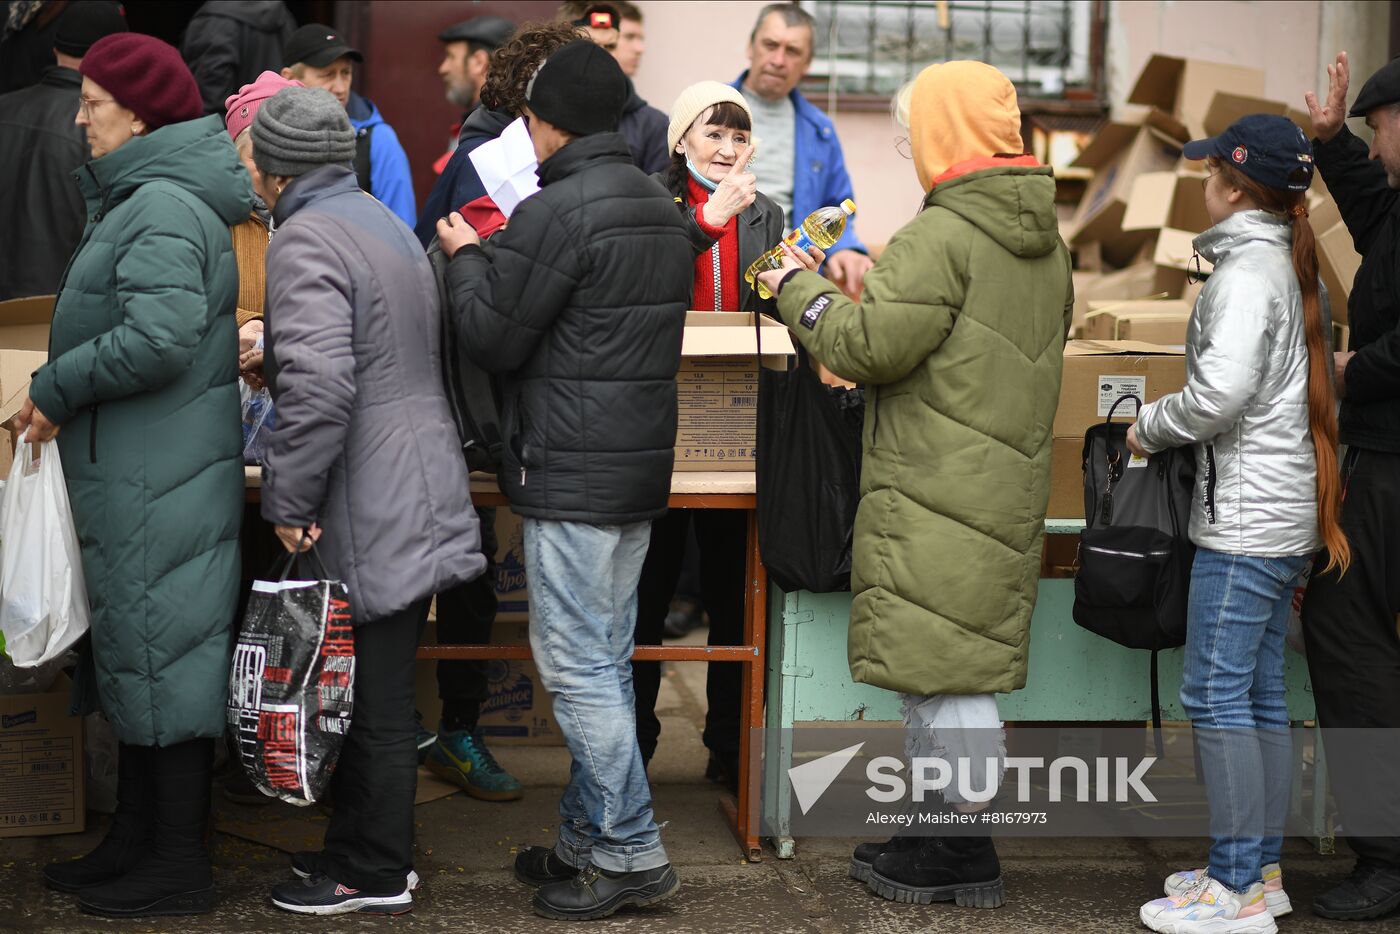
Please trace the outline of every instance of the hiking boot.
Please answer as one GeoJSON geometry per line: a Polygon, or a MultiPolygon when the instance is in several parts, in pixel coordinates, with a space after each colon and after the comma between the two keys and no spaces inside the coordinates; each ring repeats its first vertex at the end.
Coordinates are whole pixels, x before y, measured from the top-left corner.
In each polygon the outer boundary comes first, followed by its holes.
{"type": "Polygon", "coordinates": [[[514,873],[517,881],[536,888],[551,883],[567,881],[578,875],[579,869],[567,863],[559,857],[553,847],[532,846],[524,848],[517,856],[514,865],[514,873]]]}
{"type": "Polygon", "coordinates": [[[274,887],[271,893],[271,901],[277,907],[290,912],[317,915],[334,915],[358,912],[393,915],[405,914],[413,909],[413,897],[409,889],[390,895],[369,895],[357,889],[345,886],[319,873],[307,879],[290,882],[274,887]]]}
{"type": "Polygon", "coordinates": [[[1143,905],[1140,910],[1140,920],[1148,929],[1165,934],[1276,934],[1278,928],[1265,900],[1263,882],[1257,882],[1241,893],[1235,892],[1207,874],[1202,874],[1180,895],[1156,899],[1143,905]]]}
{"type": "MultiPolygon", "coordinates": [[[[291,867],[294,875],[299,879],[306,880],[318,875],[324,875],[326,871],[322,851],[298,851],[291,856],[291,867]]],[[[417,889],[421,880],[416,871],[410,869],[406,877],[406,889],[411,892],[417,889]]]]}
{"type": "Polygon", "coordinates": [[[440,728],[436,742],[428,753],[426,767],[434,774],[462,788],[472,797],[487,801],[504,801],[517,800],[523,796],[523,789],[519,781],[500,766],[486,745],[480,729],[469,731],[445,731],[440,728]]]}
{"type": "Polygon", "coordinates": [[[611,916],[623,907],[630,905],[639,907],[657,903],[674,894],[681,887],[678,876],[669,864],[651,869],[628,872],[610,872],[590,864],[569,880],[547,884],[538,889],[532,901],[532,908],[537,915],[558,920],[592,920],[611,916]]]}
{"type": "Polygon", "coordinates": [[[206,845],[211,793],[213,739],[196,739],[166,747],[152,747],[148,752],[153,799],[154,831],[150,849],[124,874],[114,880],[82,889],[78,903],[84,912],[114,918],[186,915],[210,912],[213,904],[212,868],[206,845]]]}
{"type": "Polygon", "coordinates": [[[1336,920],[1359,920],[1380,918],[1400,908],[1400,867],[1382,865],[1359,859],[1351,874],[1340,884],[1316,897],[1313,902],[1313,912],[1321,917],[1336,920]]]}
{"type": "MultiPolygon", "coordinates": [[[[1262,867],[1262,876],[1264,887],[1265,901],[1271,915],[1276,918],[1289,914],[1292,910],[1291,902],[1283,887],[1281,869],[1277,862],[1262,867]]],[[[1169,897],[1178,897],[1183,895],[1203,876],[1207,874],[1208,869],[1193,869],[1175,873],[1168,877],[1164,885],[1164,894],[1169,897]]]]}
{"type": "Polygon", "coordinates": [[[46,884],[56,891],[71,893],[119,878],[135,866],[148,851],[153,840],[153,788],[149,774],[149,747],[119,744],[118,751],[117,807],[107,834],[94,850],[81,858],[49,864],[42,869],[46,884]]]}
{"type": "Polygon", "coordinates": [[[913,848],[882,852],[873,862],[867,884],[875,894],[893,901],[918,904],[929,904],[936,901],[953,901],[962,907],[1000,908],[1005,899],[998,858],[990,837],[919,837],[919,845],[913,848]]]}

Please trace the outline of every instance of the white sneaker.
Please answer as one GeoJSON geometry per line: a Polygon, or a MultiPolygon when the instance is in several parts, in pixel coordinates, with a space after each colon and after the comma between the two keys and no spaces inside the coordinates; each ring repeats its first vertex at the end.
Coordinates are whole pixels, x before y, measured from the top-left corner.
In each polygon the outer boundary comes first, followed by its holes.
{"type": "MultiPolygon", "coordinates": [[[[1262,866],[1262,875],[1266,904],[1271,915],[1276,918],[1282,917],[1292,912],[1291,902],[1283,887],[1281,868],[1278,862],[1262,866]]],[[[1168,877],[1164,885],[1164,894],[1170,897],[1181,896],[1194,884],[1199,877],[1207,873],[1207,869],[1193,869],[1175,873],[1168,877]]]]}
{"type": "Polygon", "coordinates": [[[1235,893],[1207,874],[1201,874],[1182,895],[1157,899],[1147,903],[1140,908],[1140,919],[1146,927],[1161,934],[1276,934],[1278,927],[1265,902],[1263,882],[1254,883],[1245,893],[1235,893]]]}

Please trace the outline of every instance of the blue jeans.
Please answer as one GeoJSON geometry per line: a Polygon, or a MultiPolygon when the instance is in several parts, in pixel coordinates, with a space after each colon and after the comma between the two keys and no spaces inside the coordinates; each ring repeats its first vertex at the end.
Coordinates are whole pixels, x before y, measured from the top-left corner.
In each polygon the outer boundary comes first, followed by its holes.
{"type": "Polygon", "coordinates": [[[1290,796],[1292,753],[1285,702],[1284,665],[1285,640],[1293,590],[1313,555],[1258,557],[1226,554],[1202,548],[1196,552],[1191,578],[1185,663],[1181,700],[1191,720],[1200,752],[1211,815],[1210,876],[1239,892],[1262,878],[1261,866],[1279,861],[1290,796]]]}
{"type": "Polygon", "coordinates": [[[590,863],[609,871],[638,871],[669,863],[653,815],[651,792],[637,741],[631,661],[637,606],[637,588],[650,537],[650,522],[608,526],[524,518],[523,532],[530,611],[530,643],[542,685],[552,694],[555,718],[572,756],[570,778],[559,805],[561,821],[556,854],[568,864],[582,868],[590,863]]]}

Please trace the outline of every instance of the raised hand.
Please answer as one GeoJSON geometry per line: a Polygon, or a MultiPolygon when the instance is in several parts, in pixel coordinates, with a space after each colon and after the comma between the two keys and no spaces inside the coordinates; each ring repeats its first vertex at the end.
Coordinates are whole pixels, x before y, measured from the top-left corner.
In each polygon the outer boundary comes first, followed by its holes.
{"type": "Polygon", "coordinates": [[[739,151],[734,164],[703,207],[703,216],[706,223],[713,227],[722,227],[731,219],[753,204],[756,198],[756,177],[746,169],[755,149],[751,144],[739,151]]]}
{"type": "Polygon", "coordinates": [[[1347,111],[1347,93],[1349,85],[1349,66],[1347,53],[1343,51],[1337,54],[1336,64],[1328,64],[1329,87],[1325,106],[1320,106],[1316,93],[1305,92],[1305,100],[1316,137],[1323,142],[1328,142],[1338,134],[1343,126],[1347,111]]]}

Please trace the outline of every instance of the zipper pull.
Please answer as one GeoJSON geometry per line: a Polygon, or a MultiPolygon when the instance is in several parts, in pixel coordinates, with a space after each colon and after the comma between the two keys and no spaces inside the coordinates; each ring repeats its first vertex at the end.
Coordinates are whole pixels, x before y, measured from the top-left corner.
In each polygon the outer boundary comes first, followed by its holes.
{"type": "Polygon", "coordinates": [[[522,487],[526,485],[527,468],[521,465],[520,472],[520,483],[522,487]]]}

